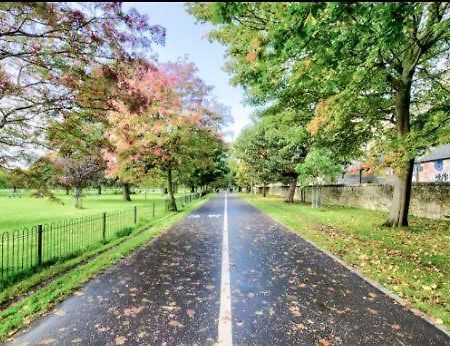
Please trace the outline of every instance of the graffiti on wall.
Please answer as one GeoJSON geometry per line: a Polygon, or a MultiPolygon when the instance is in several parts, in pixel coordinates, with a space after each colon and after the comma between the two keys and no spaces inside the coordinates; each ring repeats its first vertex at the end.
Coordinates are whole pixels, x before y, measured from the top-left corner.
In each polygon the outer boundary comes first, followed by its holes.
{"type": "Polygon", "coordinates": [[[449,174],[447,173],[439,173],[435,176],[435,180],[438,182],[445,182],[449,181],[449,174]]]}
{"type": "Polygon", "coordinates": [[[438,161],[434,161],[434,168],[437,173],[435,176],[435,181],[438,182],[445,182],[449,181],[449,173],[447,172],[443,172],[444,170],[444,164],[443,160],[436,160],[438,161]]]}

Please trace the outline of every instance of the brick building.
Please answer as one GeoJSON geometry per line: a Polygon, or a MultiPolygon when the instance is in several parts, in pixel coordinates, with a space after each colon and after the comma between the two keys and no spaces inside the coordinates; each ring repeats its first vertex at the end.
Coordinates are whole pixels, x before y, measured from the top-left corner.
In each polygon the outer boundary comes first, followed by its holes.
{"type": "Polygon", "coordinates": [[[431,149],[429,152],[417,160],[414,167],[413,182],[450,182],[450,144],[444,144],[431,149]]]}

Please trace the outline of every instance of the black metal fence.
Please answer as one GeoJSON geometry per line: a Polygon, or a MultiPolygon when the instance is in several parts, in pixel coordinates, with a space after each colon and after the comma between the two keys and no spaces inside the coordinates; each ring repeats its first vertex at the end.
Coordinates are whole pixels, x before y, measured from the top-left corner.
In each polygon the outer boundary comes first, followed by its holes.
{"type": "MultiPolygon", "coordinates": [[[[83,252],[97,247],[113,239],[130,233],[132,227],[139,222],[149,222],[153,219],[169,214],[169,205],[168,200],[149,200],[147,204],[100,214],[65,220],[47,224],[41,224],[19,230],[7,231],[0,234],[0,281],[4,281],[20,274],[25,275],[41,265],[50,264],[56,261],[72,257],[83,252]]],[[[178,206],[186,205],[205,194],[196,193],[177,197],[176,201],[178,206]]]]}

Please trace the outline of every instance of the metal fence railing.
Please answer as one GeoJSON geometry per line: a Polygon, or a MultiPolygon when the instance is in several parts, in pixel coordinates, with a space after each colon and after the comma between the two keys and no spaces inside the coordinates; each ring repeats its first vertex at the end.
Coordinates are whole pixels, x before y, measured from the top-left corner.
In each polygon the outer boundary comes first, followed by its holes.
{"type": "MultiPolygon", "coordinates": [[[[148,222],[155,218],[159,218],[169,213],[169,205],[168,200],[149,200],[147,204],[100,214],[70,219],[47,224],[42,224],[17,230],[0,233],[0,283],[20,274],[25,275],[40,266],[69,258],[89,249],[93,249],[117,237],[127,235],[131,232],[131,228],[139,222],[148,222]]],[[[187,205],[205,194],[196,193],[177,197],[176,201],[178,206],[187,205]]]]}

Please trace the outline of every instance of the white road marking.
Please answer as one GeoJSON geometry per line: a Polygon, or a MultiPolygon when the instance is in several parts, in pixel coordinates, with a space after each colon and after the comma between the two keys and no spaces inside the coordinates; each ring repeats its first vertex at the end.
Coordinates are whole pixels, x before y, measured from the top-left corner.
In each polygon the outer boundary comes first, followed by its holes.
{"type": "Polygon", "coordinates": [[[196,214],[188,216],[188,218],[200,218],[200,215],[199,214],[196,214]]]}
{"type": "Polygon", "coordinates": [[[220,214],[208,214],[208,217],[211,218],[218,218],[222,215],[220,214]]]}
{"type": "Polygon", "coordinates": [[[232,345],[232,326],[231,303],[230,275],[229,256],[228,229],[227,200],[227,194],[225,191],[224,204],[224,212],[223,235],[222,253],[221,276],[220,310],[218,328],[218,345],[232,345]]]}

